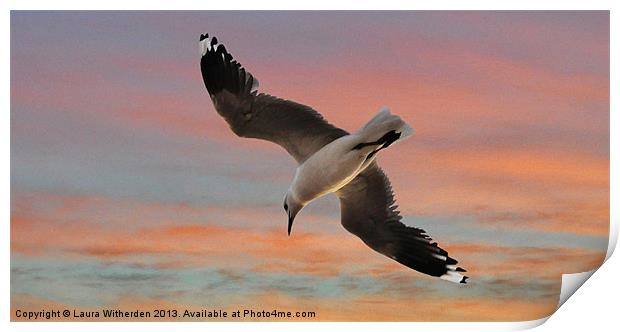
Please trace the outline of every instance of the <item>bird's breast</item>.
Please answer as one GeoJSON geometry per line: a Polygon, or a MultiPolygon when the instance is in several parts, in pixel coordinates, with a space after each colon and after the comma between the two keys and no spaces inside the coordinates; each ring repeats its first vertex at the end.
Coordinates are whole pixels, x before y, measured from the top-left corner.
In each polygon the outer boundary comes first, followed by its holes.
{"type": "Polygon", "coordinates": [[[367,154],[360,150],[353,149],[355,136],[347,135],[334,141],[325,146],[314,154],[298,167],[293,182],[292,187],[297,197],[305,202],[309,202],[328,193],[337,191],[358,175],[366,159],[367,154]]]}

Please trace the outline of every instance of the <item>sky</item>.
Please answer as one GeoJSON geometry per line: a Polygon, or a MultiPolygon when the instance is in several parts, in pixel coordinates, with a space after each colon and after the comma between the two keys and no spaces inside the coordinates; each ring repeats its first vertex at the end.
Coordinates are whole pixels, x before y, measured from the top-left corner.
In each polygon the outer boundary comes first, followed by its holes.
{"type": "Polygon", "coordinates": [[[606,255],[609,221],[609,12],[578,12],[422,12],[36,12],[12,11],[11,20],[11,311],[53,308],[149,310],[153,308],[316,311],[318,321],[510,321],[538,319],[553,313],[558,303],[562,273],[582,272],[597,267],[606,255]],[[298,215],[292,237],[286,236],[287,218],[281,203],[297,166],[281,147],[268,142],[236,137],[214,110],[200,75],[198,37],[204,32],[214,35],[260,82],[260,91],[309,105],[335,125],[353,132],[385,105],[416,129],[415,136],[381,153],[377,160],[391,180],[404,224],[423,228],[469,271],[469,285],[458,285],[425,276],[373,252],[340,225],[338,199],[332,194],[313,202],[298,215]]]}

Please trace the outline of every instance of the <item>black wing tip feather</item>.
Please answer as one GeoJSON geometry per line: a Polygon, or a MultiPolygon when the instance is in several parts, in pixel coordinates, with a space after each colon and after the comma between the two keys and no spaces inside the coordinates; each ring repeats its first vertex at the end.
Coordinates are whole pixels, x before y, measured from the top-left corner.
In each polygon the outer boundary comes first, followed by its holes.
{"type": "Polygon", "coordinates": [[[456,283],[460,283],[465,284],[469,277],[461,274],[461,272],[466,272],[465,268],[456,267],[452,264],[448,264],[440,259],[426,257],[426,260],[420,251],[407,250],[407,251],[396,254],[393,258],[398,262],[410,268],[433,277],[438,277],[442,279],[456,283]]]}
{"type": "Polygon", "coordinates": [[[459,272],[467,272],[464,268],[457,266],[458,261],[450,256],[447,251],[439,247],[422,229],[408,226],[400,222],[394,221],[389,223],[392,232],[397,235],[400,244],[393,258],[400,263],[419,272],[435,277],[456,283],[465,283],[469,277],[463,275],[459,272]]]}
{"type": "Polygon", "coordinates": [[[219,43],[217,38],[206,33],[200,35],[201,65],[201,70],[204,83],[210,95],[214,95],[222,90],[226,90],[237,95],[246,95],[251,93],[257,86],[257,82],[250,73],[245,70],[238,62],[233,60],[233,56],[227,51],[225,46],[219,43]]]}

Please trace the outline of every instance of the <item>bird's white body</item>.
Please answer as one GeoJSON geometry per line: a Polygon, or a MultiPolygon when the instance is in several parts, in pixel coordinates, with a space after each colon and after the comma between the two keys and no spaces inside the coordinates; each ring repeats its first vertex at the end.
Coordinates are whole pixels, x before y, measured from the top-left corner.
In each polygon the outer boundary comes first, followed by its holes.
{"type": "Polygon", "coordinates": [[[328,144],[318,151],[302,164],[297,167],[290,191],[294,199],[301,203],[306,204],[315,199],[329,193],[337,191],[358,175],[368,163],[364,162],[369,152],[370,148],[355,150],[352,148],[360,142],[358,137],[354,134],[344,136],[328,144]]]}
{"type": "Polygon", "coordinates": [[[324,146],[298,167],[288,193],[295,200],[304,205],[326,194],[338,191],[346,185],[367,167],[376,157],[375,151],[381,148],[382,144],[365,146],[360,148],[355,148],[361,143],[375,142],[389,131],[397,131],[400,136],[396,141],[404,140],[414,132],[400,117],[390,114],[389,110],[385,108],[380,111],[363,127],[355,133],[341,137],[324,146]]]}

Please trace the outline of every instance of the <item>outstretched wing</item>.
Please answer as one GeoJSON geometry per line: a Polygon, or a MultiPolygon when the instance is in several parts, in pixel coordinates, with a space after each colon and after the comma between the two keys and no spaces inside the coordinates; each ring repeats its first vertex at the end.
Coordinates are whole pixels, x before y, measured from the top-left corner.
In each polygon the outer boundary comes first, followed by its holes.
{"type": "Polygon", "coordinates": [[[400,222],[402,218],[396,208],[391,185],[387,177],[374,161],[371,165],[348,184],[337,192],[341,205],[341,222],[345,229],[357,236],[367,245],[374,250],[407,266],[420,272],[458,283],[466,283],[467,277],[459,274],[466,271],[457,266],[457,261],[449,256],[447,252],[441,248],[421,229],[408,226],[400,222]]]}
{"type": "Polygon", "coordinates": [[[217,111],[227,122],[234,133],[242,137],[263,139],[273,142],[283,147],[300,164],[322,147],[336,139],[349,133],[330,124],[317,112],[310,107],[257,92],[258,81],[237,62],[221,43],[219,45],[216,37],[209,38],[208,34],[200,37],[202,77],[209,94],[217,111]]]}

